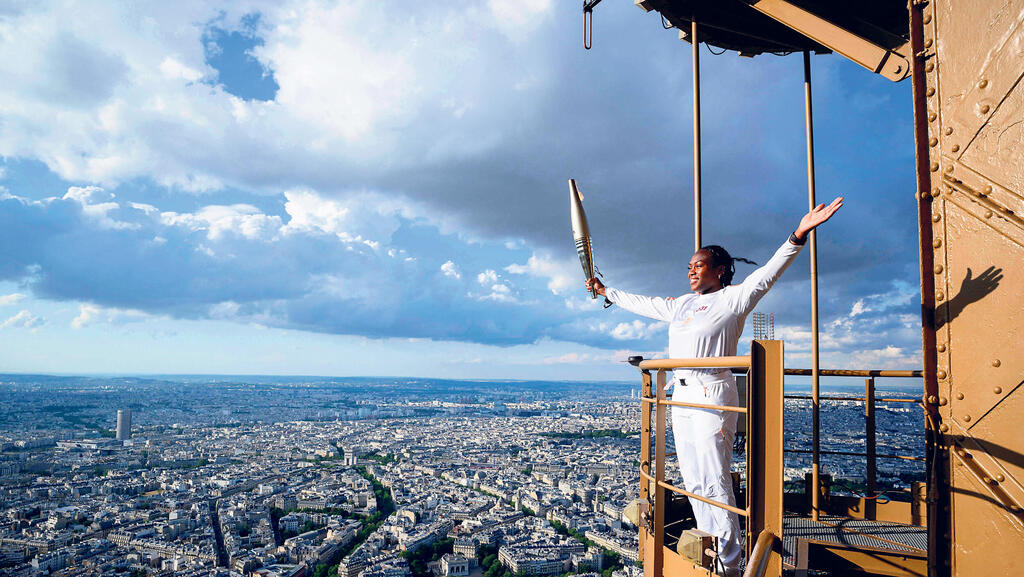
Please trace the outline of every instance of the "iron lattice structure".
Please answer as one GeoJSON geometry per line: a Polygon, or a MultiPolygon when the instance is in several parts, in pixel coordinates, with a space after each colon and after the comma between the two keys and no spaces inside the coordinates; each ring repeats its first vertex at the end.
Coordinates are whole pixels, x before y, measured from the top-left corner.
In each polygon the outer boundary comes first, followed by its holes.
{"type": "Polygon", "coordinates": [[[753,315],[753,331],[755,340],[775,340],[774,327],[774,313],[763,313],[755,312],[753,315]]]}

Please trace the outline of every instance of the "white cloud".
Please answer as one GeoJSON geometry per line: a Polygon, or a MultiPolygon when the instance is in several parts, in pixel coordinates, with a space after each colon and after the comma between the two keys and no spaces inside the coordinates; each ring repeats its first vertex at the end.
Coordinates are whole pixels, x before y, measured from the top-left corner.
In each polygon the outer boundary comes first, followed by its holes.
{"type": "Polygon", "coordinates": [[[4,295],[0,295],[0,306],[9,306],[17,303],[24,299],[25,295],[18,293],[14,293],[12,294],[4,295]]]}
{"type": "Polygon", "coordinates": [[[282,226],[280,216],[263,214],[257,207],[245,204],[236,204],[234,205],[208,205],[193,213],[162,212],[160,216],[163,223],[168,226],[179,226],[198,231],[206,230],[208,240],[215,241],[229,234],[239,235],[250,240],[255,239],[269,240],[275,236],[282,226]]]}
{"type": "Polygon", "coordinates": [[[113,201],[115,195],[105,192],[102,188],[94,186],[86,187],[70,187],[62,199],[73,201],[81,205],[84,214],[101,228],[110,229],[139,229],[139,224],[114,219],[110,216],[111,212],[119,209],[120,205],[113,201]]]}
{"type": "Polygon", "coordinates": [[[617,340],[635,340],[644,339],[653,336],[662,329],[667,326],[665,322],[658,322],[646,323],[640,320],[635,320],[629,323],[619,323],[611,330],[610,335],[617,340]]]}
{"type": "Polygon", "coordinates": [[[461,279],[461,273],[457,265],[453,261],[449,260],[441,265],[441,270],[445,276],[457,279],[461,279]]]}
{"type": "Polygon", "coordinates": [[[195,82],[203,77],[203,73],[197,70],[183,64],[174,58],[168,56],[160,64],[159,69],[164,76],[169,79],[180,79],[189,82],[195,82]]]}
{"type": "Polygon", "coordinates": [[[490,300],[500,302],[512,302],[514,299],[511,294],[511,287],[501,283],[496,283],[490,287],[490,293],[481,297],[481,300],[490,300]]]}
{"type": "Polygon", "coordinates": [[[0,324],[0,329],[11,328],[19,328],[32,329],[39,326],[45,322],[45,320],[32,314],[27,310],[21,310],[20,312],[10,317],[0,324]]]}
{"type": "Polygon", "coordinates": [[[79,315],[72,320],[71,327],[77,330],[91,325],[102,324],[122,324],[132,322],[141,322],[153,317],[145,312],[133,309],[124,309],[104,307],[93,304],[81,304],[79,315]]]}
{"type": "Polygon", "coordinates": [[[583,287],[583,282],[577,282],[578,275],[573,272],[579,267],[572,260],[556,260],[551,255],[534,253],[528,260],[525,265],[513,264],[504,269],[510,273],[515,274],[524,274],[534,277],[548,279],[547,287],[554,294],[559,295],[573,289],[583,287]]]}
{"type": "Polygon", "coordinates": [[[497,283],[499,278],[497,273],[492,269],[487,269],[477,275],[477,280],[479,284],[484,285],[497,283]]]}

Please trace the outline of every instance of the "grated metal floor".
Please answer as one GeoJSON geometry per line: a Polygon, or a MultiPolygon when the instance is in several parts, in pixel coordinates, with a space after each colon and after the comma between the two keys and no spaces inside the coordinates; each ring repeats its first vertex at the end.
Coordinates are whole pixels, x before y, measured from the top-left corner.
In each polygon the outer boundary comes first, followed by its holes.
{"type": "Polygon", "coordinates": [[[783,561],[791,565],[795,565],[796,559],[797,539],[803,537],[829,541],[856,546],[866,546],[891,549],[897,551],[927,550],[927,529],[919,526],[880,521],[868,521],[836,516],[821,516],[821,522],[793,515],[784,517],[783,545],[784,551],[783,561]],[[843,530],[843,528],[902,544],[902,546],[843,530]]]}

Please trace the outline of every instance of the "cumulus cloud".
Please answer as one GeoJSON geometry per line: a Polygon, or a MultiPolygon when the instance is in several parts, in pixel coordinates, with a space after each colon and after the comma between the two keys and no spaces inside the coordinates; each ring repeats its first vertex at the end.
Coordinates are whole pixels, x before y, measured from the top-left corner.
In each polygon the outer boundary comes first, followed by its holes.
{"type": "Polygon", "coordinates": [[[487,269],[477,275],[477,280],[479,284],[484,285],[493,284],[498,282],[498,275],[495,270],[491,269],[487,269]]]}
{"type": "Polygon", "coordinates": [[[0,306],[9,306],[17,303],[24,299],[25,295],[18,293],[14,293],[6,295],[0,295],[0,306]]]}
{"type": "Polygon", "coordinates": [[[549,254],[541,254],[533,253],[525,265],[515,264],[510,265],[504,269],[513,274],[524,274],[549,280],[547,286],[553,294],[560,295],[571,289],[579,287],[582,283],[575,282],[579,275],[573,273],[580,266],[569,259],[556,260],[549,254]]]}
{"type": "Polygon", "coordinates": [[[631,322],[618,323],[610,332],[611,337],[617,340],[640,340],[650,337],[667,326],[666,323],[660,322],[647,323],[640,320],[635,320],[631,322]]]}
{"type": "Polygon", "coordinates": [[[0,329],[13,328],[18,328],[33,329],[43,324],[46,320],[33,314],[27,310],[21,310],[20,312],[8,318],[0,324],[0,329]]]}
{"type": "Polygon", "coordinates": [[[441,270],[444,276],[456,279],[461,279],[461,273],[457,265],[453,261],[449,260],[440,265],[441,270]]]}
{"type": "Polygon", "coordinates": [[[77,330],[91,325],[102,324],[122,324],[132,322],[142,322],[151,316],[139,310],[129,310],[98,306],[93,304],[81,304],[79,313],[71,322],[71,327],[77,330]]]}

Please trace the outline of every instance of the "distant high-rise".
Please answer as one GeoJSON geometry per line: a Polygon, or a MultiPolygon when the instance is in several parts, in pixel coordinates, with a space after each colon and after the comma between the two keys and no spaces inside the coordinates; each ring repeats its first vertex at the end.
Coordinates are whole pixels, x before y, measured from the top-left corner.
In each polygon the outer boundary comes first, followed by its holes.
{"type": "Polygon", "coordinates": [[[130,439],[131,429],[131,409],[118,409],[117,414],[116,439],[123,441],[130,439]]]}

